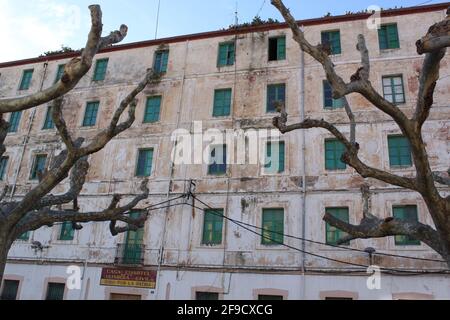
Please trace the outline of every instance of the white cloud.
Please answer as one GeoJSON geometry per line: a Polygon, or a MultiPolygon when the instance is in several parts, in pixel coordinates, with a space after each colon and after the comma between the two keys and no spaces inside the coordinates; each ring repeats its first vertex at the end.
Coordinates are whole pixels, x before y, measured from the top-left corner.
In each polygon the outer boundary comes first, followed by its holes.
{"type": "Polygon", "coordinates": [[[2,30],[2,44],[0,52],[0,62],[22,59],[38,56],[46,51],[57,50],[63,45],[70,45],[69,39],[75,35],[81,28],[80,8],[73,5],[67,5],[63,1],[49,0],[24,1],[18,0],[13,2],[8,0],[0,0],[0,30],[2,30]]]}

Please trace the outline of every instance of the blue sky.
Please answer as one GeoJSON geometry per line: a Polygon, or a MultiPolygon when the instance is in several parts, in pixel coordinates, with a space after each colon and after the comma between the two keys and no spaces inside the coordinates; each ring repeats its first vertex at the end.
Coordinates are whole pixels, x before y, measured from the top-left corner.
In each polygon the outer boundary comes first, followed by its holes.
{"type": "MultiPolygon", "coordinates": [[[[95,2],[102,6],[105,33],[117,29],[120,24],[124,23],[129,26],[129,33],[124,43],[151,39],[155,37],[156,16],[158,0],[96,0],[0,0],[0,30],[2,30],[2,50],[0,50],[0,62],[29,58],[37,56],[46,51],[59,49],[62,44],[78,49],[84,46],[89,28],[89,16],[88,5],[95,2]]],[[[227,27],[233,23],[236,4],[236,0],[161,0],[160,19],[158,37],[166,37],[215,30],[227,27]]],[[[401,7],[444,2],[443,1],[409,0],[351,0],[339,1],[323,0],[319,1],[303,0],[285,0],[285,4],[289,7],[297,19],[313,18],[322,16],[329,12],[335,15],[343,14],[347,11],[358,11],[366,9],[369,5],[377,5],[384,8],[401,7]]],[[[271,17],[282,21],[281,16],[271,5],[269,0],[237,0],[239,21],[244,22],[251,21],[257,13],[264,19],[271,17]]]]}

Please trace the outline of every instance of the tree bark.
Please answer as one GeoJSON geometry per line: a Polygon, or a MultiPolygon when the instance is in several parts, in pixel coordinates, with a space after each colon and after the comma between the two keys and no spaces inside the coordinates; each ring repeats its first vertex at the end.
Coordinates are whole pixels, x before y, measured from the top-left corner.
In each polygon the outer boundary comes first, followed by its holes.
{"type": "Polygon", "coordinates": [[[0,230],[0,286],[2,283],[5,269],[7,261],[7,256],[12,243],[8,237],[8,231],[6,230],[0,230]]]}

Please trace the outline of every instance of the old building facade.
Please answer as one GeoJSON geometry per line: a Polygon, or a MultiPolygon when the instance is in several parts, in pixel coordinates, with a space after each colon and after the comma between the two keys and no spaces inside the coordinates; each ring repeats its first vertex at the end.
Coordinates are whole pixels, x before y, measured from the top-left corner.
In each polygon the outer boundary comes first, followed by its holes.
{"type": "MultiPolygon", "coordinates": [[[[106,208],[113,194],[136,195],[143,177],[149,177],[150,197],[139,205],[140,210],[173,199],[169,204],[152,207],[144,230],[111,237],[107,223],[90,223],[75,232],[69,223],[42,228],[24,235],[11,248],[1,290],[5,298],[30,299],[255,299],[272,298],[295,299],[450,299],[450,275],[438,272],[447,266],[439,261],[415,260],[394,255],[440,260],[439,256],[425,245],[405,237],[353,241],[342,248],[333,247],[341,233],[321,221],[326,209],[355,224],[362,218],[361,177],[340,162],[341,146],[325,131],[317,129],[291,132],[270,145],[274,100],[284,100],[292,122],[307,118],[322,118],[334,123],[345,133],[349,132],[348,120],[339,100],[333,100],[321,66],[310,57],[302,55],[289,30],[283,23],[228,30],[115,46],[101,51],[93,68],[66,97],[64,116],[71,132],[88,139],[108,124],[113,110],[151,66],[164,73],[159,86],[139,94],[135,124],[90,158],[91,168],[79,201],[82,210],[93,211],[106,208]],[[223,165],[173,163],[174,133],[178,128],[193,134],[204,133],[209,129],[257,132],[258,141],[248,135],[243,151],[227,142],[212,144],[205,139],[192,152],[214,157],[225,144],[227,154],[243,154],[256,146],[256,153],[264,158],[276,152],[280,157],[270,165],[233,162],[223,165]],[[374,265],[395,269],[381,274],[381,287],[372,288],[366,270],[351,264],[374,265]],[[394,256],[370,255],[363,251],[369,247],[394,256]],[[191,189],[197,198],[177,198],[191,189]],[[75,289],[65,283],[71,275],[75,289]],[[269,227],[277,233],[261,232],[269,227]]],[[[444,4],[383,11],[380,30],[368,28],[366,13],[301,21],[307,37],[313,43],[329,41],[337,70],[347,80],[359,66],[359,54],[355,47],[358,34],[365,34],[371,59],[371,81],[376,89],[410,116],[413,112],[418,90],[417,75],[423,59],[415,50],[415,43],[431,25],[444,19],[448,4],[444,4]]],[[[11,199],[19,199],[37,183],[36,175],[63,147],[48,113],[49,104],[7,116],[12,126],[6,140],[7,150],[1,161],[1,183],[12,186],[11,199]]],[[[357,136],[363,158],[372,166],[406,175],[414,173],[408,146],[394,122],[357,94],[348,97],[357,118],[357,136]]],[[[74,56],[66,54],[0,64],[0,98],[24,96],[51,86],[60,75],[61,66],[74,56]]],[[[450,60],[447,54],[443,61],[432,113],[424,128],[424,137],[434,171],[447,171],[449,163],[449,134],[450,60]]],[[[420,195],[370,179],[372,213],[378,216],[416,219],[433,224],[420,195]]],[[[64,183],[53,192],[63,192],[68,186],[64,183]]]]}

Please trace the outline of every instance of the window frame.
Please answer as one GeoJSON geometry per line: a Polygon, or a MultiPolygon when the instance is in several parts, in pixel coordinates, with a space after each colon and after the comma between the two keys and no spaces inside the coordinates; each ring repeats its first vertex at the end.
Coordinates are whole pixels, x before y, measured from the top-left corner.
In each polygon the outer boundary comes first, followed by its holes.
{"type": "MultiPolygon", "coordinates": [[[[140,178],[142,178],[151,177],[153,173],[154,168],[153,164],[154,160],[155,149],[152,147],[148,147],[150,148],[139,148],[137,152],[136,162],[135,171],[135,177],[140,178]],[[141,154],[144,152],[150,152],[150,172],[146,172],[147,163],[144,164],[144,169],[143,167],[144,172],[140,172],[140,168],[141,154]]],[[[149,159],[145,159],[146,162],[149,159]]]]}
{"type": "Polygon", "coordinates": [[[53,120],[52,114],[52,110],[53,106],[49,105],[47,108],[44,120],[42,127],[42,130],[51,130],[55,129],[55,124],[53,120]],[[49,125],[50,123],[50,127],[49,125]]]}
{"type": "MultiPolygon", "coordinates": [[[[394,239],[394,245],[397,247],[402,247],[421,246],[422,244],[420,240],[413,239],[413,238],[409,236],[405,236],[399,235],[401,236],[395,236],[394,239]]],[[[419,221],[419,215],[418,206],[416,205],[392,205],[392,217],[399,220],[405,220],[404,218],[400,218],[396,216],[396,210],[401,209],[404,211],[402,213],[404,217],[406,214],[406,210],[409,209],[414,209],[415,219],[411,220],[418,223],[419,221]]],[[[411,221],[410,219],[406,219],[406,221],[411,221]]]]}
{"type": "Polygon", "coordinates": [[[20,123],[22,115],[22,111],[15,111],[10,113],[9,121],[8,121],[10,126],[9,127],[7,131],[7,134],[17,133],[19,130],[20,123]],[[14,115],[14,120],[13,118],[14,115]]]}
{"type": "Polygon", "coordinates": [[[156,50],[154,54],[153,68],[154,72],[159,74],[163,74],[167,73],[168,69],[169,61],[170,50],[168,49],[159,49],[161,50],[156,50]],[[161,54],[161,60],[159,65],[157,68],[158,55],[161,54]]]}
{"type": "Polygon", "coordinates": [[[0,300],[7,301],[12,301],[17,300],[19,294],[21,283],[21,281],[20,280],[12,279],[4,279],[1,287],[0,300]],[[17,286],[13,289],[15,289],[15,293],[14,298],[8,297],[7,298],[5,290],[7,287],[7,283],[13,283],[17,286]]]}
{"type": "Polygon", "coordinates": [[[285,223],[285,208],[263,208],[261,215],[261,226],[262,230],[261,241],[261,245],[266,247],[266,246],[270,247],[283,246],[285,242],[284,243],[285,223]],[[282,214],[282,224],[280,221],[276,221],[276,219],[272,219],[272,223],[279,224],[282,226],[282,230],[276,230],[276,227],[272,229],[266,230],[265,224],[268,222],[266,216],[269,213],[273,214],[275,213],[282,214]],[[266,235],[267,232],[270,235],[266,235]],[[272,239],[268,239],[269,236],[272,239]]]}
{"type": "Polygon", "coordinates": [[[278,61],[282,61],[287,59],[287,39],[286,35],[280,35],[276,36],[273,36],[268,38],[268,60],[269,62],[278,61]],[[276,40],[276,44],[277,48],[276,53],[276,59],[271,59],[271,41],[273,41],[276,40]],[[280,50],[280,42],[279,44],[280,39],[283,39],[284,43],[283,50],[280,50]]]}
{"type": "Polygon", "coordinates": [[[389,163],[389,168],[393,169],[412,168],[414,163],[413,162],[411,146],[409,141],[407,137],[401,134],[393,134],[387,136],[387,143],[389,163]],[[391,143],[394,139],[403,139],[407,142],[409,150],[409,160],[407,164],[403,164],[402,159],[403,158],[402,153],[397,149],[399,148],[397,145],[396,157],[398,156],[400,164],[395,164],[393,163],[394,155],[390,152],[393,148],[391,143]]]}
{"type": "Polygon", "coordinates": [[[333,162],[334,162],[333,169],[328,166],[327,147],[327,143],[334,143],[335,147],[334,145],[333,152],[335,157],[337,151],[336,144],[337,143],[342,145],[343,149],[342,153],[346,152],[345,151],[345,145],[336,138],[326,138],[324,141],[324,151],[325,171],[333,172],[341,172],[347,170],[347,164],[343,163],[340,159],[342,157],[341,153],[341,157],[337,158],[334,157],[333,162]]]}
{"type": "MultiPolygon", "coordinates": [[[[338,228],[331,226],[329,223],[325,222],[325,243],[329,245],[338,246],[337,241],[347,235],[347,233],[343,231],[338,228]],[[331,241],[328,236],[332,231],[335,236],[335,241],[331,241]],[[335,228],[335,230],[330,230],[330,228],[335,228]]],[[[343,207],[326,207],[325,209],[325,213],[331,212],[330,213],[332,216],[344,222],[349,223],[350,223],[350,208],[346,206],[341,206],[343,207]],[[343,220],[339,217],[336,217],[335,214],[341,210],[345,210],[347,220],[343,220]]],[[[347,241],[347,242],[340,244],[340,246],[350,246],[350,241],[347,241]]]]}
{"type": "Polygon", "coordinates": [[[94,67],[94,72],[92,80],[94,82],[98,82],[103,81],[106,79],[107,69],[108,71],[109,58],[101,58],[96,60],[95,69],[94,67]],[[100,67],[103,69],[101,73],[99,73],[100,65],[101,63],[105,63],[105,67],[100,67]]]}
{"type": "Polygon", "coordinates": [[[56,74],[54,82],[55,85],[60,79],[61,81],[61,79],[64,74],[66,64],[59,64],[57,67],[56,74]]]}
{"type": "Polygon", "coordinates": [[[403,77],[403,74],[394,74],[392,75],[383,75],[382,78],[383,98],[395,105],[401,105],[406,104],[406,98],[405,85],[403,77]],[[397,102],[396,96],[399,95],[396,91],[395,88],[400,85],[394,85],[394,80],[395,78],[399,78],[401,79],[401,83],[403,100],[402,102],[397,102]],[[387,93],[386,93],[385,89],[389,87],[384,85],[384,80],[389,78],[390,82],[389,88],[392,90],[391,94],[387,93]],[[389,98],[386,98],[386,95],[392,95],[392,102],[387,99],[389,98]]]}
{"type": "Polygon", "coordinates": [[[24,70],[23,70],[21,79],[19,85],[19,91],[25,91],[30,89],[34,73],[34,69],[26,69],[24,70]],[[27,75],[27,79],[26,77],[27,75]],[[29,80],[28,78],[29,76],[29,80]]]}
{"type": "Polygon", "coordinates": [[[382,24],[378,30],[379,49],[382,51],[400,49],[400,38],[399,34],[398,25],[395,21],[394,23],[390,23],[382,24]],[[394,26],[395,26],[396,34],[396,47],[390,47],[391,41],[388,28],[394,26]],[[384,32],[385,39],[382,39],[382,32],[384,32]],[[383,48],[383,44],[384,40],[386,44],[386,46],[387,47],[383,48]]]}
{"type": "Polygon", "coordinates": [[[327,36],[328,36],[327,40],[330,45],[330,51],[331,51],[330,55],[338,55],[342,54],[342,45],[341,34],[340,29],[332,29],[334,30],[329,30],[321,31],[321,41],[322,47],[324,44],[324,37],[327,36]],[[334,37],[332,36],[336,34],[338,35],[338,44],[339,42],[338,52],[335,52],[333,44],[334,44],[334,39],[331,39],[330,41],[330,37],[334,37]]]}
{"type": "Polygon", "coordinates": [[[223,245],[224,219],[224,208],[217,208],[215,209],[203,209],[203,221],[201,241],[201,246],[215,247],[223,245]],[[208,232],[212,233],[210,235],[211,240],[207,241],[208,236],[206,228],[208,222],[212,224],[212,229],[208,232]],[[216,224],[220,224],[220,235],[216,229],[216,224]],[[209,217],[212,217],[211,221],[207,221],[209,217]]]}
{"type": "Polygon", "coordinates": [[[218,48],[217,67],[219,68],[232,66],[235,64],[236,60],[236,45],[235,41],[227,41],[219,43],[218,48]],[[226,63],[224,64],[220,62],[222,62],[221,55],[221,48],[226,46],[226,63]],[[229,58],[230,52],[230,45],[232,45],[232,60],[230,63],[230,56],[229,58]]]}
{"type": "Polygon", "coordinates": [[[0,181],[5,181],[5,176],[7,173],[8,166],[9,162],[9,156],[1,156],[0,159],[0,181]]]}
{"type": "Polygon", "coordinates": [[[227,164],[228,156],[228,151],[227,144],[223,144],[211,145],[209,151],[209,159],[207,169],[207,174],[211,176],[223,176],[227,175],[228,167],[228,162],[227,164]],[[217,147],[222,147],[223,157],[225,157],[221,160],[225,160],[225,163],[219,163],[219,164],[211,162],[213,157],[212,153],[214,152],[217,147]],[[223,169],[223,171],[218,171],[219,167],[223,169]],[[212,169],[212,168],[217,168],[213,170],[212,169]]]}
{"type": "Polygon", "coordinates": [[[155,95],[151,96],[147,96],[144,112],[143,120],[143,124],[149,124],[156,123],[161,121],[161,108],[163,100],[163,99],[162,95],[155,95]],[[158,112],[148,112],[149,108],[153,106],[149,105],[149,103],[155,99],[159,99],[158,112]],[[157,114],[157,118],[152,119],[148,119],[147,116],[150,115],[154,115],[152,114],[157,114]]]}
{"type": "Polygon", "coordinates": [[[265,142],[265,154],[264,152],[265,158],[265,163],[264,161],[263,171],[265,175],[280,175],[286,173],[286,142],[283,140],[279,140],[271,141],[273,140],[269,140],[265,142]],[[268,161],[271,156],[272,158],[272,144],[277,144],[280,146],[284,146],[278,148],[279,153],[278,162],[278,169],[276,170],[272,169],[271,170],[272,166],[268,167],[268,161]],[[270,156],[269,153],[269,149],[270,151],[270,156]],[[281,158],[281,154],[282,152],[282,156],[281,158]],[[270,145],[270,150],[269,148],[270,145]]]}
{"type": "Polygon", "coordinates": [[[84,128],[91,128],[96,127],[98,120],[98,114],[100,107],[100,101],[96,100],[98,101],[90,101],[86,103],[82,120],[81,127],[84,128]],[[88,112],[88,111],[90,107],[94,107],[96,108],[95,117],[91,114],[89,118],[87,118],[88,112]],[[95,120],[92,124],[92,118],[95,118],[95,120]],[[90,119],[89,123],[88,119],[90,119]]]}
{"type": "Polygon", "coordinates": [[[231,88],[219,88],[221,89],[216,89],[214,90],[213,103],[213,111],[212,115],[214,118],[229,117],[231,114],[232,103],[233,97],[233,89],[231,88]],[[230,95],[228,97],[224,96],[222,100],[225,102],[228,102],[228,105],[224,105],[219,107],[217,104],[218,97],[216,96],[220,93],[226,93],[230,95]],[[222,108],[222,112],[218,112],[220,109],[217,108],[222,108]]]}
{"type": "Polygon", "coordinates": [[[343,98],[335,99],[334,100],[333,95],[332,88],[328,80],[323,80],[322,84],[323,86],[323,105],[325,110],[339,110],[344,108],[344,102],[343,98]],[[331,98],[332,104],[331,106],[327,105],[327,100],[331,100],[327,97],[326,93],[329,91],[331,94],[331,98]]]}
{"type": "Polygon", "coordinates": [[[58,236],[58,240],[63,241],[73,241],[75,237],[75,230],[72,225],[72,222],[68,221],[66,221],[61,224],[60,231],[58,236]],[[66,230],[69,229],[70,227],[70,230],[66,230]]]}
{"type": "MultiPolygon", "coordinates": [[[[60,300],[64,300],[65,296],[66,289],[66,285],[65,283],[57,282],[48,282],[47,284],[45,296],[45,300],[53,301],[60,300]],[[59,299],[49,299],[49,295],[51,286],[54,286],[52,285],[59,286],[60,286],[59,291],[61,288],[61,286],[64,286],[62,293],[62,297],[59,299]]],[[[61,292],[57,292],[60,293],[61,293],[61,292]]]]}
{"type": "Polygon", "coordinates": [[[275,105],[273,111],[271,106],[272,102],[282,101],[286,107],[287,95],[287,86],[286,82],[282,82],[284,83],[275,83],[267,84],[266,91],[266,105],[265,112],[266,114],[270,114],[277,113],[277,112],[275,105]],[[275,91],[275,95],[277,100],[273,100],[273,101],[270,99],[271,93],[270,91],[272,87],[275,91]],[[284,100],[279,100],[280,92],[279,93],[280,88],[284,88],[283,93],[284,96],[284,100]]]}
{"type": "Polygon", "coordinates": [[[40,159],[44,159],[44,162],[42,170],[43,171],[46,169],[47,165],[47,160],[48,156],[47,154],[39,153],[40,154],[35,154],[33,158],[33,161],[29,178],[30,181],[34,181],[38,180],[38,171],[37,171],[39,164],[40,159]]]}

